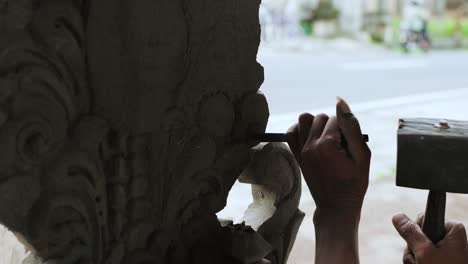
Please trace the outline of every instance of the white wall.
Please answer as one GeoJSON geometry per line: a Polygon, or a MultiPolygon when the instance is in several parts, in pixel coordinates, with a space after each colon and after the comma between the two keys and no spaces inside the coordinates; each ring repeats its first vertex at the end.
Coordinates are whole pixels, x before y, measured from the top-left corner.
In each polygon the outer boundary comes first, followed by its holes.
{"type": "Polygon", "coordinates": [[[340,25],[342,30],[347,33],[355,33],[359,32],[362,26],[363,20],[363,14],[364,0],[335,0],[334,2],[336,6],[340,11],[340,25]]]}

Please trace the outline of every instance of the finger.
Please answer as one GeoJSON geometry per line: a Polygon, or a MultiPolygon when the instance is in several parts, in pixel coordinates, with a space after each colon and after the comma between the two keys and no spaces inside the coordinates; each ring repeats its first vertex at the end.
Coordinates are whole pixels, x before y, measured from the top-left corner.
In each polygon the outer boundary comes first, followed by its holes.
{"type": "Polygon", "coordinates": [[[302,150],[304,145],[306,142],[312,125],[314,118],[314,116],[309,113],[304,113],[299,116],[299,125],[298,129],[299,137],[299,146],[300,150],[302,150]]]}
{"type": "Polygon", "coordinates": [[[416,223],[421,227],[422,227],[424,221],[424,217],[425,217],[424,213],[421,213],[420,215],[419,213],[416,219],[416,223]]]}
{"type": "Polygon", "coordinates": [[[286,134],[287,140],[287,142],[293,154],[295,155],[296,159],[298,159],[300,151],[299,147],[298,130],[299,126],[297,123],[289,128],[286,134]]]}
{"type": "Polygon", "coordinates": [[[307,143],[305,144],[310,144],[315,140],[316,140],[321,137],[321,136],[329,118],[327,115],[323,114],[318,114],[320,115],[315,116],[312,126],[309,133],[307,143]]]}
{"type": "Polygon", "coordinates": [[[322,133],[322,137],[331,137],[340,139],[339,138],[339,128],[338,124],[337,119],[336,117],[333,117],[329,118],[326,124],[322,133]]]}
{"type": "Polygon", "coordinates": [[[432,246],[432,243],[422,231],[420,227],[415,223],[410,220],[405,214],[400,214],[393,217],[392,221],[394,226],[400,235],[407,243],[410,250],[417,256],[417,254],[420,250],[426,248],[424,247],[432,246]]]}
{"type": "Polygon", "coordinates": [[[321,136],[321,140],[326,140],[321,143],[325,143],[324,147],[326,148],[326,153],[327,153],[331,155],[336,155],[337,150],[338,151],[342,151],[344,152],[345,150],[341,144],[341,134],[340,134],[338,125],[336,117],[330,117],[327,122],[324,128],[321,136]]]}
{"type": "Polygon", "coordinates": [[[414,255],[408,247],[406,247],[403,256],[403,264],[416,264],[416,260],[414,255]]]}
{"type": "Polygon", "coordinates": [[[362,134],[359,122],[352,112],[349,106],[342,98],[338,97],[338,101],[336,109],[339,128],[340,128],[347,143],[349,151],[353,158],[361,159],[367,156],[367,151],[364,143],[362,139],[362,134]]]}
{"type": "Polygon", "coordinates": [[[445,225],[446,233],[446,237],[459,238],[460,241],[467,241],[467,236],[465,227],[462,223],[453,221],[448,221],[445,225]]]}

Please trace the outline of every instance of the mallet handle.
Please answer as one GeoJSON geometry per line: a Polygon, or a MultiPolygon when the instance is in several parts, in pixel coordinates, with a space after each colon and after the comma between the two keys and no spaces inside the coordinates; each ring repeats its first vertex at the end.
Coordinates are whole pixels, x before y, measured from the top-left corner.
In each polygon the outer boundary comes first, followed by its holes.
{"type": "Polygon", "coordinates": [[[425,215],[423,226],[423,231],[433,243],[435,245],[442,240],[445,236],[445,219],[446,197],[446,192],[434,191],[431,190],[428,197],[425,215]]]}

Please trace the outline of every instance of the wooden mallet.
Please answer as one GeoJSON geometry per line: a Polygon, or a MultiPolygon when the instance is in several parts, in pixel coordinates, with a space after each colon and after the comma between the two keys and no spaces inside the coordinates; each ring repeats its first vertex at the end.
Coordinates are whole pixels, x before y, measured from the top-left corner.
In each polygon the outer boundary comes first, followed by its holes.
{"type": "Polygon", "coordinates": [[[396,182],[397,186],[430,190],[426,208],[423,231],[432,241],[435,245],[445,237],[445,218],[446,192],[459,193],[468,193],[468,122],[420,118],[418,119],[401,119],[398,131],[397,172],[396,182]]]}

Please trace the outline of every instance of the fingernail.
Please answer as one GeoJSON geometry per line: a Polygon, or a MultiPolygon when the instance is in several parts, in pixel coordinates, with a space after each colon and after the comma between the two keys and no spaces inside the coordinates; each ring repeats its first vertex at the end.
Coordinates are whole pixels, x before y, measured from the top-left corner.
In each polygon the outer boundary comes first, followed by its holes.
{"type": "Polygon", "coordinates": [[[338,103],[337,103],[339,107],[343,114],[348,114],[352,113],[352,112],[349,106],[345,100],[339,96],[335,97],[337,98],[338,103]]]}
{"type": "Polygon", "coordinates": [[[404,214],[397,214],[399,215],[395,215],[392,219],[393,224],[397,226],[398,226],[402,225],[408,221],[409,221],[409,218],[404,214]]]}

